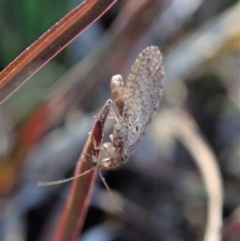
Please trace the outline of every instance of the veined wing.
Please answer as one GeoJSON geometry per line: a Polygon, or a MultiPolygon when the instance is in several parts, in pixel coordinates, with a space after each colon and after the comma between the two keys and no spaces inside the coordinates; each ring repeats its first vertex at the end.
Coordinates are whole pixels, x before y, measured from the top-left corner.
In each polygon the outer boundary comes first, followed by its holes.
{"type": "Polygon", "coordinates": [[[131,68],[125,87],[125,99],[121,123],[119,123],[121,126],[120,130],[123,142],[122,152],[128,157],[130,156],[141,139],[153,117],[159,107],[162,95],[163,84],[164,78],[164,73],[162,61],[162,56],[157,46],[151,46],[143,50],[139,55],[131,68]]]}

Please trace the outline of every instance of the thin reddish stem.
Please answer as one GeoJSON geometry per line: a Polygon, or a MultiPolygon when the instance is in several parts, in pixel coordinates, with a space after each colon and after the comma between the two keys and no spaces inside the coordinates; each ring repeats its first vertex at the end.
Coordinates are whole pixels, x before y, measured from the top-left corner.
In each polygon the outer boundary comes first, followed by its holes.
{"type": "Polygon", "coordinates": [[[93,23],[103,15],[117,0],[87,0],[73,10],[53,26],[11,63],[0,73],[0,104],[7,98],[26,81],[43,66],[65,47],[86,28],[93,23]]]}
{"type": "MultiPolygon", "coordinates": [[[[75,241],[78,237],[84,223],[93,186],[96,174],[96,170],[78,178],[74,179],[69,193],[67,201],[64,208],[54,236],[54,241],[75,241]]],[[[104,106],[99,114],[91,132],[81,154],[76,167],[74,176],[81,174],[94,167],[93,166],[91,155],[97,156],[99,155],[99,150],[95,150],[93,142],[100,146],[102,142],[103,132],[104,126],[108,116],[110,110],[111,102],[109,99],[104,106]]]]}

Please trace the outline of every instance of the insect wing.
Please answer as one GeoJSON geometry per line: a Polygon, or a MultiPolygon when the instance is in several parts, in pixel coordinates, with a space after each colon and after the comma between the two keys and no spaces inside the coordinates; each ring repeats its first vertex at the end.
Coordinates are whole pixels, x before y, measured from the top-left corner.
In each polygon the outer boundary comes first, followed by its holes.
{"type": "Polygon", "coordinates": [[[159,107],[161,99],[162,93],[164,76],[164,72],[162,62],[162,56],[158,48],[159,47],[151,46],[143,50],[139,55],[132,66],[126,83],[125,94],[125,100],[122,116],[121,135],[127,141],[123,142],[124,144],[123,151],[126,156],[130,156],[134,150],[136,146],[145,132],[147,127],[151,121],[154,115],[159,107]]]}

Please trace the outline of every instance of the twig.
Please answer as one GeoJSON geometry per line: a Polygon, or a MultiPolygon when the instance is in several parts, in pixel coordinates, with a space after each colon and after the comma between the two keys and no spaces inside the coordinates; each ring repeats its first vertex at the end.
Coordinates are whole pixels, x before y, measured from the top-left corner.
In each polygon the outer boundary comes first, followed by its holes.
{"type": "Polygon", "coordinates": [[[186,147],[193,157],[193,159],[198,167],[202,176],[204,184],[206,188],[208,199],[208,206],[206,228],[204,237],[204,241],[221,241],[222,215],[222,206],[223,202],[222,183],[222,179],[219,168],[217,164],[217,159],[210,147],[201,135],[199,130],[196,124],[192,118],[185,112],[181,110],[172,110],[164,114],[162,113],[166,122],[166,126],[169,126],[170,133],[179,139],[186,147]]]}

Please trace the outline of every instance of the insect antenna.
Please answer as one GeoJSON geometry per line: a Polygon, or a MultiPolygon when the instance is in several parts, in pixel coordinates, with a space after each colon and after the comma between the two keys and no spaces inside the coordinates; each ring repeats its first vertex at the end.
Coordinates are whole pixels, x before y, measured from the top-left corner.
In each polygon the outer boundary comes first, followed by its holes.
{"type": "Polygon", "coordinates": [[[36,185],[41,186],[49,186],[56,185],[68,182],[80,177],[85,175],[92,171],[93,171],[97,168],[96,167],[92,167],[92,168],[86,171],[85,172],[73,177],[61,180],[46,182],[38,182],[38,184],[36,185]]]}

